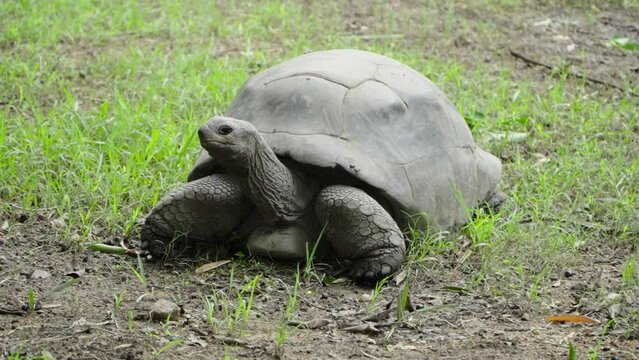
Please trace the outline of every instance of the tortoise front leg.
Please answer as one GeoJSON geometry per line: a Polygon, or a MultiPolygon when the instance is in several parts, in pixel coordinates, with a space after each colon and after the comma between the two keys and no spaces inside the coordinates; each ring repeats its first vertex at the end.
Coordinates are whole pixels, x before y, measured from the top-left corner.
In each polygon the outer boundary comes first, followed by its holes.
{"type": "Polygon", "coordinates": [[[337,254],[338,258],[352,259],[354,262],[348,274],[352,278],[364,280],[377,280],[397,271],[405,255],[405,248],[404,237],[397,224],[386,210],[376,201],[362,190],[353,187],[342,185],[333,185],[325,188],[318,194],[316,202],[316,214],[322,226],[326,226],[324,232],[337,254]]]}
{"type": "Polygon", "coordinates": [[[141,229],[141,246],[155,256],[175,255],[170,249],[181,249],[187,246],[189,242],[212,243],[230,234],[248,215],[251,210],[251,204],[242,192],[239,184],[235,178],[226,174],[214,174],[188,183],[163,197],[147,216],[141,229]]]}

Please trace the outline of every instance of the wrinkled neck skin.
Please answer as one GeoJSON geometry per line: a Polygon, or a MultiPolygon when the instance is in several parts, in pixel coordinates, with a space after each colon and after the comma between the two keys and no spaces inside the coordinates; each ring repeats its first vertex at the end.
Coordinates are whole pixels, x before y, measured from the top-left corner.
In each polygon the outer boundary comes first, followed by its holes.
{"type": "Polygon", "coordinates": [[[304,215],[309,208],[317,189],[317,184],[303,174],[291,170],[279,160],[275,154],[262,138],[257,135],[254,149],[249,149],[237,159],[234,166],[230,166],[228,170],[239,176],[243,181],[243,186],[248,196],[256,206],[259,212],[267,223],[288,222],[297,220],[304,215]]]}

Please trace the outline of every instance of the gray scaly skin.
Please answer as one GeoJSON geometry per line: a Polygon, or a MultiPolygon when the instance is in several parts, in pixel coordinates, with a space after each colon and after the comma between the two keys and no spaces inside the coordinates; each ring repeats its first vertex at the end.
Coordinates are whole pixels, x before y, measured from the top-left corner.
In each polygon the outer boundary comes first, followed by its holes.
{"type": "MultiPolygon", "coordinates": [[[[222,117],[215,117],[201,127],[198,133],[202,147],[223,166],[228,174],[215,174],[190,183],[164,197],[147,218],[141,232],[143,246],[156,256],[164,255],[168,243],[174,240],[175,235],[190,231],[185,237],[214,242],[229,234],[249,215],[250,203],[254,205],[266,227],[297,229],[302,227],[301,220],[314,212],[338,258],[349,259],[355,261],[348,274],[355,279],[375,280],[388,275],[397,270],[404,257],[405,249],[403,237],[398,226],[387,211],[363,190],[343,185],[328,185],[320,191],[317,183],[303,173],[291,170],[281,162],[259,134],[254,126],[245,121],[222,117]],[[218,197],[205,195],[221,193],[218,197]]],[[[282,236],[291,236],[293,241],[301,244],[309,241],[302,231],[284,231],[282,236]]],[[[269,232],[262,227],[255,228],[251,241],[266,241],[269,232]]]]}
{"type": "Polygon", "coordinates": [[[187,240],[209,242],[222,239],[237,227],[244,218],[250,213],[251,204],[244,195],[237,181],[231,174],[214,174],[189,183],[171,192],[160,200],[146,218],[141,231],[142,247],[158,257],[170,251],[167,247],[172,244],[182,245],[177,248],[189,247],[179,243],[187,240]]]}
{"type": "Polygon", "coordinates": [[[373,279],[389,275],[396,270],[404,257],[405,247],[404,238],[397,224],[386,210],[370,196],[360,189],[343,185],[333,185],[325,188],[318,194],[316,202],[316,215],[320,222],[327,225],[325,233],[335,251],[338,258],[346,258],[356,261],[348,274],[354,278],[373,279]]]}

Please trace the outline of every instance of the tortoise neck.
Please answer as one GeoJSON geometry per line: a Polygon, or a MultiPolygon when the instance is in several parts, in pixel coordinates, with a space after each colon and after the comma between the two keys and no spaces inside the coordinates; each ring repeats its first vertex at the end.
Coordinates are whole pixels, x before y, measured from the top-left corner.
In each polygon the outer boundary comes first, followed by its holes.
{"type": "Polygon", "coordinates": [[[301,175],[294,172],[281,162],[262,137],[258,135],[256,139],[255,148],[247,160],[246,175],[246,187],[248,197],[253,201],[260,213],[269,224],[279,221],[292,221],[302,217],[314,195],[311,186],[301,175]]]}

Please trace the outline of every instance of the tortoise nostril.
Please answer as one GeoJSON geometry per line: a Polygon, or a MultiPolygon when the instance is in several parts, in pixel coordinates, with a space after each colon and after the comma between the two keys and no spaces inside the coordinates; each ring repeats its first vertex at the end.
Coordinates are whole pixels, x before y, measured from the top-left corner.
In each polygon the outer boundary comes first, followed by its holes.
{"type": "Polygon", "coordinates": [[[222,125],[217,129],[217,133],[221,135],[226,135],[230,134],[233,130],[234,129],[230,126],[226,125],[222,125]]]}

